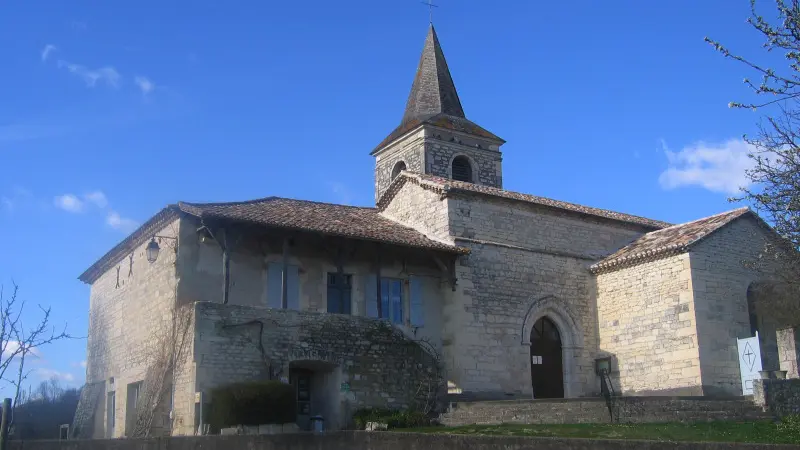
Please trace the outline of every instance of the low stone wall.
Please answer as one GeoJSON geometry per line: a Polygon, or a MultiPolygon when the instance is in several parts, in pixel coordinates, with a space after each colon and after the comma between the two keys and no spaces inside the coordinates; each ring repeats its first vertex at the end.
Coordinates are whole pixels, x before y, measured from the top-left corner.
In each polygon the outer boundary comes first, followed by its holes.
{"type": "Polygon", "coordinates": [[[86,441],[43,441],[11,442],[8,450],[239,450],[418,450],[493,450],[501,448],[507,450],[708,450],[780,450],[797,449],[798,446],[730,443],[691,443],[621,440],[601,440],[546,438],[472,436],[379,432],[372,433],[360,432],[340,432],[323,435],[304,434],[268,436],[221,436],[102,440],[86,441]]]}
{"type": "Polygon", "coordinates": [[[758,379],[753,381],[754,390],[753,401],[762,408],[766,412],[774,416],[781,417],[791,414],[800,414],[800,379],[758,379]]]}
{"type": "MultiPolygon", "coordinates": [[[[585,423],[608,423],[612,421],[605,398],[579,398],[574,399],[496,401],[454,404],[447,413],[441,415],[440,420],[444,425],[453,426],[476,424],[494,424],[509,423],[532,424],[585,423]]],[[[626,423],[691,422],[721,420],[753,420],[768,417],[750,401],[743,398],[726,398],[716,399],[705,397],[659,397],[618,397],[613,400],[615,421],[626,423]]]]}

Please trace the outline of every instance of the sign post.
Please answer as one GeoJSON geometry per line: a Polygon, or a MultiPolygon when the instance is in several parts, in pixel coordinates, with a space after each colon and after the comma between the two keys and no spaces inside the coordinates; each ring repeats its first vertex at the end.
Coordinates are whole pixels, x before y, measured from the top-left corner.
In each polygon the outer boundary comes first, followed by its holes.
{"type": "Polygon", "coordinates": [[[743,339],[737,339],[740,369],[743,395],[753,395],[753,380],[760,378],[759,373],[762,369],[761,355],[758,335],[758,331],[754,337],[743,339]]]}

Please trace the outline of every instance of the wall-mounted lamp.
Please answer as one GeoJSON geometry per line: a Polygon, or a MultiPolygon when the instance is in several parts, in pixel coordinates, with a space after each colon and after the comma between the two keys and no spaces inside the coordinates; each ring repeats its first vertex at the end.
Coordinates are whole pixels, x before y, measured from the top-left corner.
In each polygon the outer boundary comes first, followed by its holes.
{"type": "Polygon", "coordinates": [[[160,245],[156,242],[156,238],[160,239],[172,239],[177,241],[177,237],[162,236],[154,235],[151,239],[146,248],[146,256],[149,263],[154,263],[157,259],[159,255],[160,249],[160,245]]]}

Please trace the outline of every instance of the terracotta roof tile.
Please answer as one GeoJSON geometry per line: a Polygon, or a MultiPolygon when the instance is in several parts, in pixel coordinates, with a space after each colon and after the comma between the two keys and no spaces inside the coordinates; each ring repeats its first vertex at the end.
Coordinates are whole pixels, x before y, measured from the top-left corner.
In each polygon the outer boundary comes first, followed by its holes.
{"type": "Polygon", "coordinates": [[[359,207],[275,197],[244,202],[228,203],[193,203],[179,202],[179,207],[182,211],[202,218],[215,218],[246,222],[269,226],[309,231],[411,247],[431,249],[463,254],[469,250],[433,240],[419,232],[382,216],[376,208],[359,207]]]}
{"type": "Polygon", "coordinates": [[[648,233],[599,262],[591,266],[591,270],[596,273],[606,271],[618,267],[631,265],[653,258],[686,252],[693,245],[727,224],[752,211],[745,207],[725,212],[708,217],[685,223],[672,226],[648,233]]]}
{"type": "Polygon", "coordinates": [[[435,187],[444,193],[457,192],[470,193],[519,201],[581,214],[630,223],[653,229],[658,229],[670,226],[670,223],[627,214],[560,201],[551,199],[472,183],[453,180],[431,175],[402,172],[402,178],[398,176],[386,191],[384,195],[378,202],[379,209],[386,206],[398,189],[394,184],[399,184],[408,179],[413,180],[423,186],[435,187]]]}

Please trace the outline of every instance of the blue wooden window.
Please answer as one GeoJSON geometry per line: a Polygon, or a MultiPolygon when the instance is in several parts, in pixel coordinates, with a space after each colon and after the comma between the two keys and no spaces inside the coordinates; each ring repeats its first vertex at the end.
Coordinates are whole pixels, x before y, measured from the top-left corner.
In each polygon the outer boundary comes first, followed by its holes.
{"type": "MultiPolygon", "coordinates": [[[[283,288],[282,283],[282,277],[283,263],[278,262],[268,263],[267,286],[267,303],[269,307],[280,309],[282,306],[281,301],[283,288]]],[[[287,309],[300,310],[299,297],[299,268],[295,265],[287,265],[287,309]]]]}

